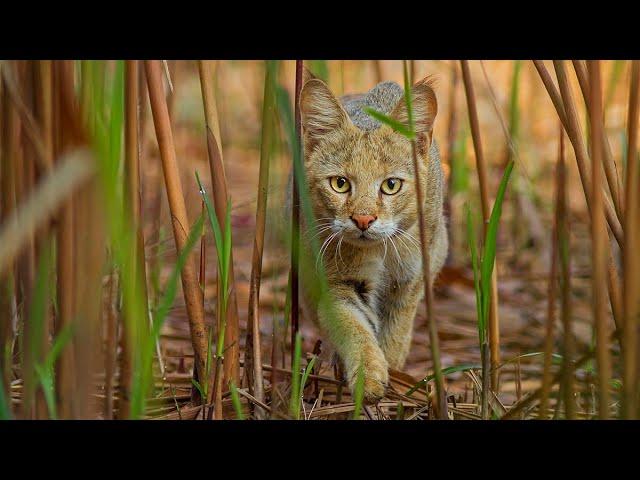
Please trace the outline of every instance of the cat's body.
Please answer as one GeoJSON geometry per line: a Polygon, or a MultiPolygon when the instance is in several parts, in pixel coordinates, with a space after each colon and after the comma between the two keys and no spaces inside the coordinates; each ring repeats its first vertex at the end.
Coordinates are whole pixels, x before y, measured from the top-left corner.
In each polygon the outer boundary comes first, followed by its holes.
{"type": "MultiPolygon", "coordinates": [[[[305,168],[316,225],[303,228],[303,248],[309,248],[309,238],[316,236],[322,246],[321,255],[332,299],[331,309],[305,295],[303,283],[303,304],[305,316],[314,320],[334,346],[344,366],[348,381],[354,387],[359,366],[363,364],[365,399],[373,401],[383,396],[388,379],[388,368],[402,369],[409,350],[417,305],[423,295],[422,264],[411,143],[398,133],[374,120],[363,109],[366,105],[406,123],[403,91],[396,83],[383,82],[366,94],[346,97],[339,104],[323,82],[311,76],[304,85],[300,102],[302,115],[305,153],[305,168]]],[[[432,278],[440,271],[447,253],[448,245],[442,208],[444,184],[437,145],[430,140],[436,108],[435,97],[428,82],[424,81],[413,87],[413,105],[420,167],[425,198],[423,202],[432,278]]]]}

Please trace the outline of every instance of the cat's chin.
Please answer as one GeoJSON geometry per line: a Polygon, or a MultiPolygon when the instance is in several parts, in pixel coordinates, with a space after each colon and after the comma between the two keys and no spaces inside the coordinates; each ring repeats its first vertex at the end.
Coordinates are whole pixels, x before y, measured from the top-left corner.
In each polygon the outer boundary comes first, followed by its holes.
{"type": "Polygon", "coordinates": [[[348,237],[350,238],[345,237],[345,242],[349,243],[349,244],[358,248],[370,248],[378,245],[382,243],[382,239],[364,234],[356,237],[348,237]]]}

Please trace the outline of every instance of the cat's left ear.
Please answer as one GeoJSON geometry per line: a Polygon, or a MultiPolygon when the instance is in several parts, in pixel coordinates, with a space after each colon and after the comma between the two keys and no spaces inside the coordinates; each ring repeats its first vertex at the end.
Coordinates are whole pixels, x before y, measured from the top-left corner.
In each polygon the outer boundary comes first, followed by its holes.
{"type": "Polygon", "coordinates": [[[299,101],[305,146],[306,150],[311,151],[322,138],[336,130],[343,128],[349,125],[350,121],[346,113],[327,85],[321,80],[315,77],[307,70],[305,73],[305,82],[301,91],[299,101]]]}
{"type": "MultiPolygon", "coordinates": [[[[437,102],[435,93],[433,90],[431,77],[427,77],[414,84],[411,90],[411,102],[415,131],[418,137],[418,142],[428,149],[431,143],[432,133],[434,123],[437,112],[437,102]]],[[[404,95],[392,112],[391,117],[403,124],[408,126],[408,113],[404,95]]]]}

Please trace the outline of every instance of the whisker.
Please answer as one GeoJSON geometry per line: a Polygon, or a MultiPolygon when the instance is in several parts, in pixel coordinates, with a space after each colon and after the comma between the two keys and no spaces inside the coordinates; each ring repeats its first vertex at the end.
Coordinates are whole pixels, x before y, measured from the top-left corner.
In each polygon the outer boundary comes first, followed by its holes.
{"type": "Polygon", "coordinates": [[[313,240],[315,238],[319,235],[333,228],[332,226],[327,226],[329,227],[324,227],[317,232],[311,237],[310,236],[309,240],[313,240]]]}
{"type": "Polygon", "coordinates": [[[382,263],[384,264],[386,258],[387,252],[387,240],[384,236],[383,238],[384,252],[382,263]]]}
{"type": "Polygon", "coordinates": [[[324,243],[323,243],[317,258],[315,266],[317,272],[318,263],[323,257],[328,247],[331,242],[340,232],[335,232],[326,239],[324,243]]]}
{"type": "Polygon", "coordinates": [[[401,261],[400,255],[394,241],[392,237],[389,237],[389,239],[395,251],[398,265],[402,262],[401,261]]]}
{"type": "Polygon", "coordinates": [[[344,238],[344,235],[341,235],[340,239],[338,243],[338,255],[340,258],[340,260],[345,268],[346,266],[346,265],[341,255],[341,248],[342,242],[344,238]]]}

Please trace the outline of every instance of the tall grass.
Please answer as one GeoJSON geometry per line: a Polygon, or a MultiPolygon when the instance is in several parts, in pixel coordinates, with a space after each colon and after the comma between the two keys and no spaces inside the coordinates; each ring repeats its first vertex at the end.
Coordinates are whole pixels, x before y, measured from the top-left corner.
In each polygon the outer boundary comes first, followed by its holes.
{"type": "MultiPolygon", "coordinates": [[[[213,203],[219,225],[224,223],[229,200],[229,196],[224,163],[217,107],[216,89],[214,87],[217,69],[217,61],[198,61],[199,74],[205,117],[205,132],[212,188],[213,203]]],[[[238,308],[236,295],[233,256],[233,249],[231,255],[229,277],[229,306],[227,310],[225,346],[227,354],[224,364],[224,384],[232,379],[238,384],[239,378],[239,337],[238,308]]]]}
{"type": "Polygon", "coordinates": [[[626,154],[625,201],[623,222],[625,238],[625,247],[623,251],[624,299],[624,316],[622,349],[623,357],[623,417],[629,419],[638,419],[638,374],[637,370],[638,354],[638,325],[640,317],[640,254],[640,218],[638,212],[638,206],[640,202],[640,163],[638,159],[638,122],[640,103],[640,61],[632,61],[631,68],[631,77],[629,94],[627,126],[628,132],[628,143],[626,154]]]}
{"type": "Polygon", "coordinates": [[[256,229],[251,269],[247,335],[245,362],[245,367],[251,374],[250,382],[253,387],[254,396],[260,401],[264,400],[259,309],[260,282],[262,273],[262,258],[263,254],[269,179],[269,170],[273,148],[275,129],[274,115],[275,105],[275,76],[277,72],[277,62],[266,62],[262,119],[262,127],[260,161],[260,168],[258,190],[259,194],[256,212],[256,229]]]}
{"type": "MultiPolygon", "coordinates": [[[[461,66],[469,119],[474,148],[480,193],[484,230],[486,234],[491,213],[489,205],[489,186],[487,166],[484,158],[479,126],[477,109],[474,89],[471,78],[469,62],[461,59],[461,66]]],[[[492,389],[498,391],[498,366],[500,362],[500,336],[498,309],[497,271],[494,267],[491,280],[491,297],[489,307],[489,336],[492,379],[492,389]]]]}
{"type": "Polygon", "coordinates": [[[603,196],[600,186],[603,181],[603,126],[602,122],[603,112],[600,66],[599,61],[589,61],[588,65],[590,86],[590,108],[592,175],[592,190],[593,206],[591,214],[592,256],[592,266],[593,311],[596,335],[596,341],[598,377],[598,410],[600,419],[607,419],[609,415],[609,394],[611,371],[609,349],[609,334],[606,316],[606,291],[603,287],[606,283],[607,257],[606,248],[608,240],[604,217],[603,196]]]}
{"type": "MultiPolygon", "coordinates": [[[[206,206],[208,220],[213,233],[216,247],[216,254],[218,270],[218,293],[216,310],[218,327],[215,355],[215,375],[212,387],[212,394],[214,401],[215,419],[222,419],[223,360],[226,351],[225,344],[225,334],[227,326],[227,313],[230,295],[231,253],[232,240],[231,229],[231,203],[227,200],[227,209],[224,224],[220,225],[213,206],[203,187],[197,172],[196,177],[201,194],[206,206]]],[[[208,383],[209,375],[209,369],[205,369],[205,375],[199,377],[208,383]]],[[[208,390],[204,389],[206,399],[208,390]]]]}
{"type": "MultiPolygon", "coordinates": [[[[186,226],[189,225],[184,197],[180,180],[174,143],[166,101],[163,91],[162,82],[162,68],[159,61],[145,61],[145,68],[153,118],[161,156],[166,189],[171,213],[173,230],[176,249],[181,252],[184,248],[186,241],[186,226]]],[[[184,295],[191,332],[191,338],[194,351],[197,375],[200,380],[205,378],[205,369],[207,346],[207,334],[204,319],[204,314],[202,297],[203,293],[198,282],[196,259],[193,255],[188,258],[183,267],[181,276],[184,295]]]]}
{"type": "Polygon", "coordinates": [[[492,296],[491,292],[493,271],[495,265],[497,234],[506,188],[514,166],[514,162],[512,159],[507,165],[500,183],[483,242],[481,251],[478,253],[476,236],[470,209],[467,204],[467,221],[472,265],[473,269],[477,311],[479,340],[480,346],[483,376],[482,401],[481,408],[483,419],[489,418],[488,404],[491,386],[489,381],[491,368],[488,338],[489,334],[489,314],[492,296]]]}

